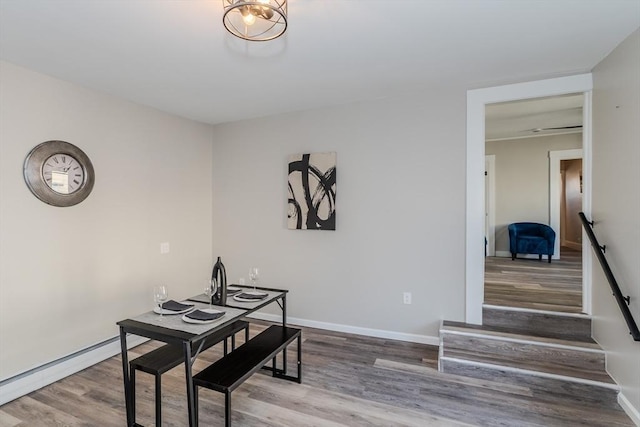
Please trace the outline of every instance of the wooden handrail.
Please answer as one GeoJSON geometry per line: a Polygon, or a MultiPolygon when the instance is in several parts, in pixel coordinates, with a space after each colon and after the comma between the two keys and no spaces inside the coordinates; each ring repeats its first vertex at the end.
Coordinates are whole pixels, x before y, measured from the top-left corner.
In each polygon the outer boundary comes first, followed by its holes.
{"type": "Polygon", "coordinates": [[[600,245],[593,231],[593,222],[588,221],[584,213],[579,211],[579,216],[583,226],[589,238],[592,247],[599,261],[612,290],[615,298],[626,322],[630,333],[635,341],[640,341],[640,331],[636,323],[628,306],[630,302],[630,296],[624,297],[604,255],[604,251],[605,247],[600,245]]]}

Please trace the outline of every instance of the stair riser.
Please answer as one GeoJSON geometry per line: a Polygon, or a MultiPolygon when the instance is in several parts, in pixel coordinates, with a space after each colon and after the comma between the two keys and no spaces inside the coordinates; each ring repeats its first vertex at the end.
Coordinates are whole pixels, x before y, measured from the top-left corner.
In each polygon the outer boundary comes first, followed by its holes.
{"type": "MultiPolygon", "coordinates": [[[[443,331],[443,355],[473,360],[476,355],[481,354],[495,359],[498,364],[503,363],[509,366],[525,365],[531,362],[538,364],[543,361],[555,368],[564,367],[595,371],[605,371],[605,356],[603,352],[594,352],[575,349],[561,348],[530,343],[525,343],[447,333],[443,331]]],[[[544,370],[544,366],[540,369],[544,370]]]]}
{"type": "Polygon", "coordinates": [[[617,403],[618,390],[590,384],[583,384],[568,380],[541,377],[525,373],[513,372],[497,368],[491,368],[483,366],[475,366],[450,360],[440,359],[440,370],[445,373],[453,374],[509,384],[529,388],[534,396],[540,399],[544,399],[548,396],[549,401],[553,401],[560,396],[572,398],[590,405],[606,407],[617,403]]]}
{"type": "Polygon", "coordinates": [[[574,339],[581,340],[590,339],[591,335],[591,319],[587,318],[557,315],[533,312],[504,310],[489,308],[483,308],[483,324],[492,327],[507,328],[512,331],[517,332],[564,339],[574,339]]]}

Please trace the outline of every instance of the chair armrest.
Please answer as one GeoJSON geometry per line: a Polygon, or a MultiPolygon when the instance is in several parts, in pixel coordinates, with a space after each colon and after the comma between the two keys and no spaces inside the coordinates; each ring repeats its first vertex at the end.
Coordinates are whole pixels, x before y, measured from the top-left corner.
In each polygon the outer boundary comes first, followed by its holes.
{"type": "Polygon", "coordinates": [[[516,246],[516,242],[518,233],[517,226],[514,224],[510,224],[508,227],[510,246],[510,250],[515,250],[516,246]]]}
{"type": "Polygon", "coordinates": [[[550,227],[549,226],[545,226],[544,228],[543,226],[543,236],[548,242],[553,243],[555,242],[555,238],[556,234],[554,230],[550,227]]]}

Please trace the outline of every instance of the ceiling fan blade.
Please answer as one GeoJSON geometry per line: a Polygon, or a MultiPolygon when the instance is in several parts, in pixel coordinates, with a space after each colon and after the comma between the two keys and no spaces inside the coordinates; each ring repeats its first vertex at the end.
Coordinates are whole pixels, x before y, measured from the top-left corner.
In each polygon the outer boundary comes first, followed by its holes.
{"type": "Polygon", "coordinates": [[[581,128],[584,126],[580,125],[575,125],[571,126],[552,127],[546,128],[535,128],[530,130],[535,133],[543,131],[551,130],[555,130],[574,129],[581,128]]]}
{"type": "Polygon", "coordinates": [[[540,130],[555,130],[568,129],[581,128],[584,126],[580,125],[575,125],[571,126],[565,126],[557,127],[543,128],[540,130]]]}

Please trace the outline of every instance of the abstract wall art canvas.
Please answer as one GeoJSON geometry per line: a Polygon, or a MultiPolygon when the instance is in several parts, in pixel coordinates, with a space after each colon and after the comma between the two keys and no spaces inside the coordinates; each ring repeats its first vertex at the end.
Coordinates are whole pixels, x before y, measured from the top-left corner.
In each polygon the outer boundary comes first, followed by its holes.
{"type": "Polygon", "coordinates": [[[336,152],[326,152],[324,153],[298,154],[289,156],[288,185],[288,229],[294,229],[336,230],[336,211],[335,207],[336,195],[336,152]]]}

